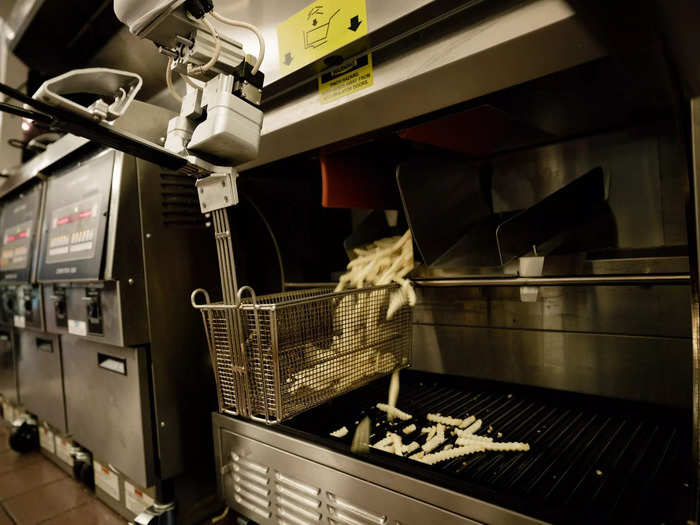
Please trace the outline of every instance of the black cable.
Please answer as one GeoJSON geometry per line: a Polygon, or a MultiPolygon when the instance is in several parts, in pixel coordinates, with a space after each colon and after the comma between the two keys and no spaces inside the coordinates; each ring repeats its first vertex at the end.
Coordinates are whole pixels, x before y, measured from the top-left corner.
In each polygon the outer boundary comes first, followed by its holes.
{"type": "Polygon", "coordinates": [[[239,195],[246,200],[259,215],[268,231],[272,240],[278,261],[280,270],[281,284],[281,291],[285,292],[285,276],[283,262],[279,246],[273,231],[270,225],[262,212],[253,201],[252,199],[243,192],[239,191],[239,195]]]}

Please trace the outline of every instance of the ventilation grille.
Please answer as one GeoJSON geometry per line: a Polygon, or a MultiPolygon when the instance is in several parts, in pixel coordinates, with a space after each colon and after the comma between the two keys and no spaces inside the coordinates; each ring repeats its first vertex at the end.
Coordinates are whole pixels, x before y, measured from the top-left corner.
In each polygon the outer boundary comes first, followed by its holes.
{"type": "Polygon", "coordinates": [[[231,473],[233,481],[233,498],[239,512],[256,521],[267,524],[272,523],[283,525],[307,525],[317,523],[326,523],[338,525],[386,525],[389,521],[388,516],[367,510],[356,501],[350,501],[340,497],[330,491],[326,491],[252,460],[250,456],[243,456],[235,451],[231,451],[231,473]]]}
{"type": "Polygon", "coordinates": [[[168,173],[161,173],[161,204],[163,225],[167,227],[190,228],[206,228],[207,219],[201,212],[193,178],[183,175],[168,173]]]}
{"type": "Polygon", "coordinates": [[[238,453],[232,452],[231,456],[233,464],[234,498],[237,504],[244,508],[253,519],[271,519],[271,508],[269,467],[254,462],[240,457],[238,453]]]}
{"type": "Polygon", "coordinates": [[[278,523],[292,525],[302,525],[321,521],[323,517],[322,512],[322,502],[319,498],[320,489],[301,482],[278,472],[275,476],[275,501],[278,523]]]}

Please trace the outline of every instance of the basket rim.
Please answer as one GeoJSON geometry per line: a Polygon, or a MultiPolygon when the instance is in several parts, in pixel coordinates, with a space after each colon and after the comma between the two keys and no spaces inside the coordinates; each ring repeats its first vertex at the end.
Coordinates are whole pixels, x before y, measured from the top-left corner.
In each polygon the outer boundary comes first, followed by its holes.
{"type": "Polygon", "coordinates": [[[260,304],[260,301],[272,297],[278,297],[290,292],[283,292],[276,294],[271,294],[258,297],[258,302],[254,304],[250,302],[245,302],[240,304],[239,309],[248,311],[256,309],[255,308],[272,311],[300,304],[305,304],[327,300],[332,298],[358,294],[364,292],[369,292],[381,290],[398,289],[399,285],[395,283],[388,283],[390,284],[359,288],[348,289],[337,292],[329,291],[325,288],[315,288],[307,290],[307,292],[322,291],[327,292],[309,297],[303,297],[286,301],[282,301],[270,304],[260,304]]]}

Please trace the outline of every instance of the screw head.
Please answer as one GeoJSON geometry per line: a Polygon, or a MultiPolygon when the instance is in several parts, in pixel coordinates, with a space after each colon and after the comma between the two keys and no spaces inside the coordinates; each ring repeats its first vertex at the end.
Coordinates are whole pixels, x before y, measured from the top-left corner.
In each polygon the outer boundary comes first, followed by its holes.
{"type": "Polygon", "coordinates": [[[164,428],[166,424],[164,423],[166,422],[162,421],[160,423],[160,427],[163,428],[164,428]]]}
{"type": "Polygon", "coordinates": [[[134,285],[135,282],[133,278],[129,278],[128,280],[128,284],[130,285],[134,285]]]}
{"type": "Polygon", "coordinates": [[[151,238],[151,234],[150,233],[146,233],[146,238],[149,239],[151,238]]]}

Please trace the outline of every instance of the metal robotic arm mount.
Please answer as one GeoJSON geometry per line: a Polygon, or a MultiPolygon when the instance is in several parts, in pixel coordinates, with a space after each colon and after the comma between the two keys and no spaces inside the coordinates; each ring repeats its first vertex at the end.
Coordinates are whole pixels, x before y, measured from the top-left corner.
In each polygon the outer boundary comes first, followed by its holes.
{"type": "Polygon", "coordinates": [[[116,120],[126,112],[142,85],[142,79],[136,73],[100,68],[75,70],[46,81],[32,97],[1,83],[0,92],[25,105],[21,106],[0,102],[0,110],[41,122],[54,130],[72,133],[171,169],[196,177],[201,211],[207,213],[236,204],[238,200],[235,182],[237,175],[234,166],[255,159],[258,154],[263,115],[259,107],[264,77],[259,68],[264,52],[264,42],[257,28],[246,23],[229,19],[216,13],[210,0],[115,0],[115,13],[137,36],[153,40],[161,53],[169,57],[166,79],[170,91],[181,103],[180,114],[169,121],[164,146],[120,130],[116,120]],[[215,18],[222,23],[246,28],[256,32],[260,42],[260,52],[257,58],[246,54],[239,43],[220,37],[212,22],[215,18]],[[172,72],[180,74],[188,85],[183,98],[172,87],[172,72]],[[75,102],[73,94],[92,94],[95,100],[87,106],[75,102]]]}

